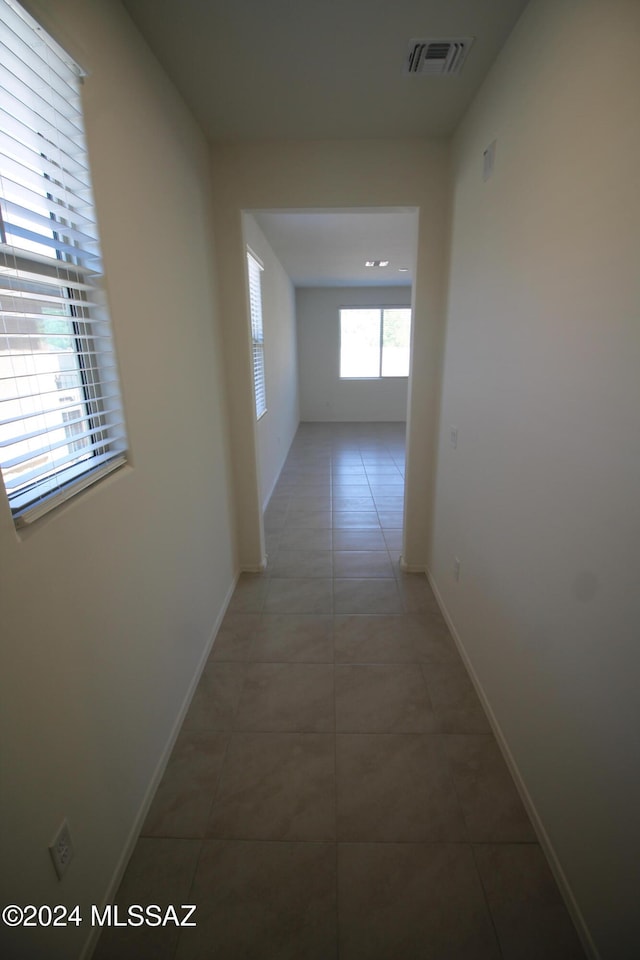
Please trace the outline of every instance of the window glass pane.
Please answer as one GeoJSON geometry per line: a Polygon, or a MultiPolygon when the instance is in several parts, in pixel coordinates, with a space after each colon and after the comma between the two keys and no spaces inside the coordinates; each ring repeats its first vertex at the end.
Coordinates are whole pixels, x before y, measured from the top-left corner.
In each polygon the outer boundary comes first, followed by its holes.
{"type": "Polygon", "coordinates": [[[382,377],[408,377],[409,373],[410,347],[410,332],[411,310],[407,308],[383,309],[383,332],[382,377]]]}
{"type": "Polygon", "coordinates": [[[378,378],[380,374],[380,333],[381,311],[377,309],[341,309],[340,314],[341,335],[340,348],[340,378],[378,378]]]}

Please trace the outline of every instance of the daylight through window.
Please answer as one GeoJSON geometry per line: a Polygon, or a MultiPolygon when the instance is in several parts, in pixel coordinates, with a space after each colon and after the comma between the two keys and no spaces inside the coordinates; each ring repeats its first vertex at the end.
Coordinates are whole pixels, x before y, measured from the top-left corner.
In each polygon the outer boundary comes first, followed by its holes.
{"type": "Polygon", "coordinates": [[[14,1],[0,0],[0,295],[0,462],[5,489],[17,524],[28,523],[125,462],[126,440],[109,319],[101,286],[102,270],[80,100],[81,70],[14,1]]]}
{"type": "Polygon", "coordinates": [[[385,308],[352,308],[340,310],[340,377],[344,379],[373,379],[387,377],[409,377],[411,308],[385,308]]]}
{"type": "Polygon", "coordinates": [[[251,327],[252,341],[252,357],[256,416],[258,420],[266,411],[266,397],[264,351],[264,339],[262,305],[262,277],[263,267],[259,260],[249,251],[247,251],[251,327]]]}

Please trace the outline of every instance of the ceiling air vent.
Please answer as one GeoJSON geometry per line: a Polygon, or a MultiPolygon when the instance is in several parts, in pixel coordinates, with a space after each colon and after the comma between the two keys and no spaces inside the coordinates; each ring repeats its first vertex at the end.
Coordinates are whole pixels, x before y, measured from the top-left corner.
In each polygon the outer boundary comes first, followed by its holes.
{"type": "Polygon", "coordinates": [[[471,37],[461,38],[429,39],[414,39],[409,42],[409,48],[403,72],[410,75],[453,76],[459,73],[473,41],[471,37]]]}

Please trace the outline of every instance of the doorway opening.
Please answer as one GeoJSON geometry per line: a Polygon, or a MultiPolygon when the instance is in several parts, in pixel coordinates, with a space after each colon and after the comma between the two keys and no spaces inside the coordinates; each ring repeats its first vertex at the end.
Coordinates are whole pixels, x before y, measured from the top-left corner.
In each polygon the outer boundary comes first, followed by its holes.
{"type": "MultiPolygon", "coordinates": [[[[386,552],[395,564],[402,548],[406,423],[410,373],[411,323],[417,254],[418,208],[305,209],[243,211],[244,246],[260,261],[260,294],[263,328],[263,411],[256,423],[256,448],[268,570],[285,570],[287,551],[300,554],[295,545],[305,542],[313,554],[312,542],[322,554],[379,553],[366,561],[388,573],[383,556],[386,552]],[[364,550],[336,550],[334,545],[361,544],[364,550]]],[[[357,558],[327,557],[297,556],[298,571],[314,569],[326,573],[328,559],[341,570],[356,569],[357,558]]]]}

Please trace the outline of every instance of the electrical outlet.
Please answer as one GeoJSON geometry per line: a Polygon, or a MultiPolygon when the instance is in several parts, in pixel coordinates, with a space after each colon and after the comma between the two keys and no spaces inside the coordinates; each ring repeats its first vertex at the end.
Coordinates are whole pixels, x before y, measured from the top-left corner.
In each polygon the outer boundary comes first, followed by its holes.
{"type": "Polygon", "coordinates": [[[458,428],[453,426],[450,429],[450,444],[453,449],[457,449],[458,439],[458,428]]]}
{"type": "Polygon", "coordinates": [[[496,146],[496,139],[483,151],[483,179],[485,182],[492,177],[494,169],[496,146]]]}
{"type": "Polygon", "coordinates": [[[460,577],[460,562],[459,558],[455,557],[453,567],[453,572],[455,581],[459,581],[460,577]]]}
{"type": "Polygon", "coordinates": [[[57,874],[59,879],[62,879],[74,855],[74,849],[68,822],[65,817],[55,837],[49,847],[49,851],[57,874]]]}

